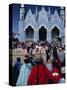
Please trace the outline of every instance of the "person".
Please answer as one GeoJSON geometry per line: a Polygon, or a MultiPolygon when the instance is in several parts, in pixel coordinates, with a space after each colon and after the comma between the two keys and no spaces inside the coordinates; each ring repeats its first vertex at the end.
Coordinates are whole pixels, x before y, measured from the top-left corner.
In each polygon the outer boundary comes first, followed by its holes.
{"type": "Polygon", "coordinates": [[[21,59],[22,58],[18,57],[17,58],[15,65],[18,71],[20,71],[20,69],[22,65],[21,59]]]}
{"type": "Polygon", "coordinates": [[[21,68],[20,71],[18,79],[16,83],[16,86],[22,86],[20,85],[24,86],[27,85],[27,81],[32,68],[32,66],[29,60],[29,55],[27,54],[29,53],[25,54],[24,59],[24,63],[21,68]]]}
{"type": "Polygon", "coordinates": [[[56,45],[53,49],[53,58],[57,59],[58,54],[57,56],[57,50],[56,45]]]}
{"type": "Polygon", "coordinates": [[[61,48],[59,48],[58,56],[61,62],[63,63],[65,54],[63,49],[61,48]]]}
{"type": "Polygon", "coordinates": [[[22,58],[17,57],[16,63],[15,64],[13,68],[14,76],[13,74],[14,78],[14,85],[16,85],[16,82],[18,78],[21,66],[22,66],[21,59],[22,58]]]}
{"type": "Polygon", "coordinates": [[[46,64],[46,66],[51,73],[53,69],[52,61],[50,60],[50,56],[48,56],[46,64]]]}
{"type": "MultiPolygon", "coordinates": [[[[47,57],[47,62],[45,64],[47,68],[51,73],[53,69],[52,61],[49,55],[47,57]]],[[[49,79],[48,82],[48,84],[52,84],[53,83],[52,80],[49,79]]]]}
{"type": "Polygon", "coordinates": [[[42,46],[41,53],[42,57],[44,61],[45,64],[46,62],[47,57],[45,48],[42,46]]]}
{"type": "Polygon", "coordinates": [[[65,75],[65,58],[64,58],[61,68],[61,70],[62,78],[65,79],[66,78],[65,75]]]}
{"type": "Polygon", "coordinates": [[[27,83],[27,85],[33,85],[46,84],[49,82],[47,81],[52,79],[52,75],[50,71],[49,71],[45,65],[43,65],[43,59],[42,58],[38,58],[37,64],[33,67],[30,73],[27,83]]]}
{"type": "Polygon", "coordinates": [[[59,70],[58,68],[54,68],[52,71],[52,73],[53,83],[59,83],[62,77],[62,75],[59,70]]]}
{"type": "Polygon", "coordinates": [[[36,48],[33,52],[34,57],[37,58],[37,59],[41,57],[41,50],[39,49],[39,45],[38,48],[36,48]]]}
{"type": "Polygon", "coordinates": [[[60,73],[61,71],[61,65],[62,65],[60,60],[58,59],[53,59],[52,66],[53,64],[53,68],[58,68],[59,70],[60,73]]]}

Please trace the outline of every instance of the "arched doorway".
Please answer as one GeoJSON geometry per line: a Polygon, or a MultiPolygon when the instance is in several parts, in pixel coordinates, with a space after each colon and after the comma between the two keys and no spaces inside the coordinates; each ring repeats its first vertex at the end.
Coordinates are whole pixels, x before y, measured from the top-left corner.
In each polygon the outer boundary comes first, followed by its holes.
{"type": "Polygon", "coordinates": [[[47,36],[47,30],[43,25],[39,30],[39,40],[42,41],[46,40],[47,36]]]}
{"type": "Polygon", "coordinates": [[[28,40],[33,40],[34,38],[34,29],[30,26],[28,26],[25,31],[25,39],[28,40]]]}
{"type": "Polygon", "coordinates": [[[58,28],[55,26],[52,30],[51,35],[52,41],[57,39],[58,36],[59,38],[59,33],[60,33],[58,28]]]}

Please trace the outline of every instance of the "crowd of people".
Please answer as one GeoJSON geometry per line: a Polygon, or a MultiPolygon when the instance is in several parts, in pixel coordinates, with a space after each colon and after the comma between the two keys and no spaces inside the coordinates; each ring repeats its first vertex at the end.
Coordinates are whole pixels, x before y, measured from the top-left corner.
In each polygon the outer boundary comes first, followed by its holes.
{"type": "Polygon", "coordinates": [[[52,42],[50,43],[47,41],[39,41],[35,42],[31,41],[24,41],[26,42],[22,42],[21,46],[19,43],[17,46],[18,48],[22,48],[23,52],[23,59],[24,63],[21,63],[21,58],[19,57],[17,57],[17,60],[14,66],[13,67],[13,84],[17,86],[19,86],[24,85],[22,86],[28,85],[32,85],[47,84],[63,83],[65,82],[65,45],[63,45],[60,43],[56,43],[52,42]]]}

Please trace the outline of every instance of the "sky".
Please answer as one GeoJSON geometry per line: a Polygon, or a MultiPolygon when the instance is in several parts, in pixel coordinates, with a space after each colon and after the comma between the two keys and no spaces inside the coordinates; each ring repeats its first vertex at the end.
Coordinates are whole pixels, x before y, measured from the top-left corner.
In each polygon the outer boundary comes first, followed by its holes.
{"type": "MultiPolygon", "coordinates": [[[[26,9],[26,15],[29,9],[31,9],[32,13],[35,13],[36,6],[37,6],[38,11],[40,11],[41,10],[43,5],[30,5],[25,4],[24,6],[26,9]]],[[[44,7],[46,11],[48,11],[50,7],[51,14],[53,14],[56,9],[58,12],[59,15],[60,7],[52,6],[47,6],[45,5],[44,7]]]]}
{"type": "MultiPolygon", "coordinates": [[[[20,12],[20,8],[21,4],[13,4],[13,10],[12,11],[13,17],[12,21],[13,19],[13,29],[14,31],[12,32],[18,32],[19,28],[19,22],[20,12]]],[[[38,11],[40,11],[41,10],[43,5],[29,5],[26,4],[24,5],[25,9],[25,17],[27,13],[30,8],[33,14],[35,13],[36,6],[37,6],[38,11]]],[[[58,12],[59,15],[60,13],[60,6],[56,7],[57,6],[44,6],[44,7],[47,12],[50,7],[50,11],[52,15],[56,9],[58,12]]],[[[10,16],[9,15],[9,17],[10,17],[10,16]]]]}

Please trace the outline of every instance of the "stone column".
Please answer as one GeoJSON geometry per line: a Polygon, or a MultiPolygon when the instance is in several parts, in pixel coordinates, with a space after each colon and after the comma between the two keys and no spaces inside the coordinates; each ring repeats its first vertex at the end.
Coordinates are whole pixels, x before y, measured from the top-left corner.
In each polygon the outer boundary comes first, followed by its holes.
{"type": "Polygon", "coordinates": [[[49,31],[51,30],[47,31],[47,41],[50,42],[51,42],[51,31],[49,31]]]}
{"type": "Polygon", "coordinates": [[[58,32],[60,32],[59,35],[61,37],[65,35],[65,30],[63,29],[58,32]]]}
{"type": "Polygon", "coordinates": [[[23,25],[23,21],[21,20],[19,20],[19,40],[21,41],[25,41],[25,33],[23,25]]]}
{"type": "Polygon", "coordinates": [[[35,30],[34,33],[34,41],[40,40],[39,39],[39,35],[38,30],[35,30]]]}
{"type": "Polygon", "coordinates": [[[62,44],[66,43],[65,42],[65,30],[64,29],[60,31],[60,35],[59,35],[62,39],[62,44]]]}

